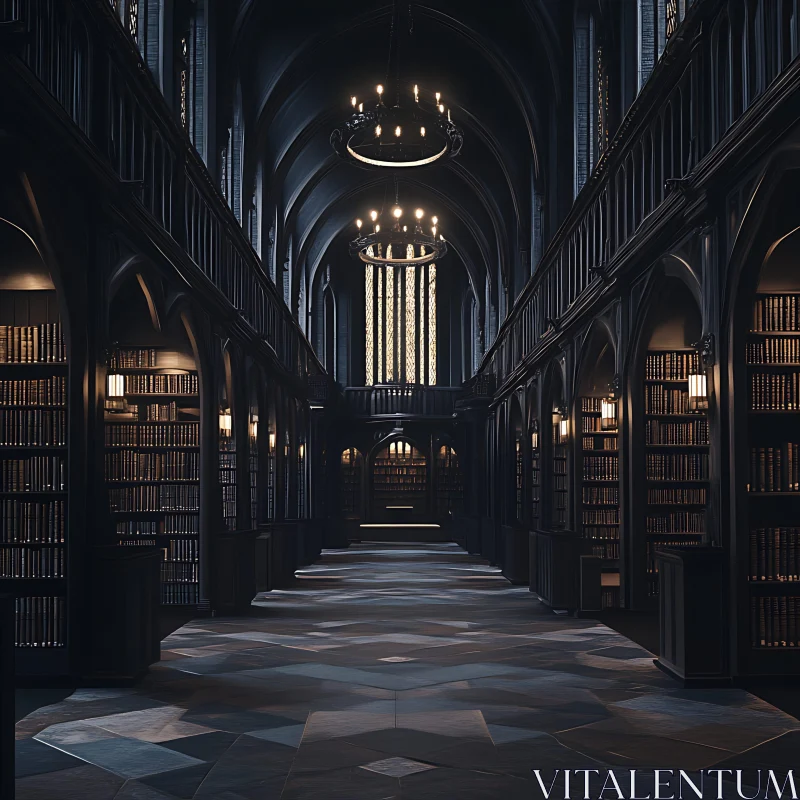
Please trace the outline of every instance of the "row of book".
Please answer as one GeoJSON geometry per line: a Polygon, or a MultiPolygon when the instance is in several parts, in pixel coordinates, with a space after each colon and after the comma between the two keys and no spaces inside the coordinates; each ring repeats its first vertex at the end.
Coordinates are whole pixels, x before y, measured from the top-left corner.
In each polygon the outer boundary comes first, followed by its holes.
{"type": "Polygon", "coordinates": [[[157,350],[153,348],[139,348],[135,349],[119,349],[111,354],[110,363],[110,369],[128,369],[153,368],[157,366],[157,350]]]}
{"type": "Polygon", "coordinates": [[[414,485],[421,486],[427,485],[427,478],[424,476],[396,476],[374,475],[374,486],[389,486],[394,487],[414,485]]]}
{"type": "Polygon", "coordinates": [[[186,374],[160,374],[124,375],[124,395],[132,395],[164,394],[175,395],[197,395],[199,391],[199,382],[197,374],[190,373],[186,374]]]}
{"type": "Polygon", "coordinates": [[[709,422],[705,419],[698,419],[681,422],[667,422],[651,419],[645,423],[645,440],[647,445],[673,445],[692,446],[709,444],[709,422]]]}
{"type": "Polygon", "coordinates": [[[53,376],[48,378],[36,379],[28,379],[0,380],[0,405],[5,406],[21,405],[32,406],[46,406],[50,407],[67,405],[66,376],[53,376]]]}
{"type": "Polygon", "coordinates": [[[148,538],[131,538],[121,539],[118,543],[119,546],[151,546],[155,547],[157,543],[154,537],[148,538]]]}
{"type": "Polygon", "coordinates": [[[18,326],[0,325],[0,363],[61,363],[66,362],[66,350],[61,323],[47,323],[33,326],[18,326]]]}
{"type": "Polygon", "coordinates": [[[177,402],[173,401],[166,404],[148,404],[144,405],[145,421],[163,422],[178,421],[178,407],[177,402]]]}
{"type": "Polygon", "coordinates": [[[647,480],[663,480],[696,481],[708,480],[709,472],[709,457],[707,453],[646,453],[646,460],[647,480]]]}
{"type": "Polygon", "coordinates": [[[753,332],[791,332],[800,330],[800,320],[798,314],[797,297],[793,295],[771,295],[758,298],[754,305],[753,332]]]}
{"type": "Polygon", "coordinates": [[[199,507],[199,486],[195,485],[180,486],[172,484],[165,485],[150,485],[121,488],[113,488],[109,490],[109,501],[110,509],[116,512],[163,511],[197,511],[199,507]]]}
{"type": "Polygon", "coordinates": [[[15,643],[17,647],[39,647],[43,648],[64,646],[66,642],[66,602],[64,597],[44,596],[29,596],[25,597],[17,597],[15,601],[15,643]]]}
{"type": "Polygon", "coordinates": [[[427,474],[425,466],[419,467],[384,466],[376,465],[372,474],[384,476],[418,476],[427,474]]]}
{"type": "Polygon", "coordinates": [[[748,486],[748,490],[755,493],[764,492],[789,492],[800,491],[800,445],[789,442],[777,447],[758,447],[750,449],[750,480],[748,486]]]}
{"type": "Polygon", "coordinates": [[[800,409],[800,372],[794,371],[790,373],[755,373],[751,375],[751,392],[750,407],[752,411],[792,411],[800,409]]]}
{"type": "Polygon", "coordinates": [[[118,536],[125,537],[170,536],[198,535],[199,531],[199,517],[195,514],[168,513],[161,520],[134,520],[120,521],[116,523],[116,532],[118,536]]]}
{"type": "Polygon", "coordinates": [[[583,526],[583,537],[587,539],[598,540],[619,540],[619,527],[615,525],[609,526],[583,526]]]}
{"type": "Polygon", "coordinates": [[[584,480],[618,480],[619,474],[618,468],[619,462],[618,456],[615,455],[611,456],[584,456],[583,463],[583,476],[584,480]]]}
{"type": "Polygon", "coordinates": [[[199,481],[199,453],[188,451],[162,452],[138,452],[134,450],[125,450],[105,454],[105,473],[107,481],[199,481]]]}
{"type": "Polygon", "coordinates": [[[32,409],[28,410],[0,408],[0,446],[65,446],[67,438],[66,413],[62,410],[32,409]]]}
{"type": "Polygon", "coordinates": [[[8,544],[57,544],[65,542],[66,506],[64,500],[53,500],[46,502],[32,502],[6,498],[0,502],[0,542],[8,544]]]}
{"type": "Polygon", "coordinates": [[[17,547],[0,548],[0,578],[63,578],[65,574],[65,547],[43,547],[39,548],[17,547]]]}
{"type": "Polygon", "coordinates": [[[619,542],[610,540],[598,540],[591,543],[591,555],[604,559],[613,560],[619,559],[619,542]]]}
{"type": "Polygon", "coordinates": [[[602,421],[600,417],[596,416],[581,416],[582,433],[603,433],[605,432],[602,427],[602,421]]]}
{"type": "Polygon", "coordinates": [[[707,490],[704,488],[670,488],[649,488],[647,498],[648,504],[655,505],[707,505],[707,490]]]}
{"type": "Polygon", "coordinates": [[[181,562],[162,562],[161,567],[161,579],[162,583],[170,583],[174,582],[185,583],[197,583],[199,576],[199,564],[195,563],[181,562]]]}
{"type": "Polygon", "coordinates": [[[800,528],[757,528],[750,531],[750,581],[800,581],[800,528]]]}
{"type": "Polygon", "coordinates": [[[795,364],[800,363],[800,337],[776,337],[774,338],[763,338],[757,341],[746,343],[746,357],[748,365],[795,364]]]}
{"type": "Polygon", "coordinates": [[[34,456],[24,459],[3,459],[0,463],[0,491],[7,492],[58,492],[66,490],[66,465],[63,458],[52,456],[34,456]]]}
{"type": "Polygon", "coordinates": [[[601,398],[589,397],[581,397],[581,411],[584,413],[601,413],[601,405],[602,401],[601,398]]]}
{"type": "Polygon", "coordinates": [[[645,385],[645,413],[662,415],[671,414],[690,414],[688,392],[677,388],[671,388],[660,385],[645,385]]]}
{"type": "Polygon", "coordinates": [[[769,647],[767,648],[798,647],[798,606],[800,598],[783,596],[779,597],[751,597],[751,643],[754,648],[769,647]]]}
{"type": "Polygon", "coordinates": [[[161,590],[161,603],[167,605],[196,605],[199,601],[199,586],[195,583],[162,583],[161,590]]]}
{"type": "Polygon", "coordinates": [[[612,508],[608,509],[584,509],[582,513],[583,525],[595,525],[599,524],[606,525],[614,525],[619,524],[619,508],[612,508]]]}
{"type": "Polygon", "coordinates": [[[105,446],[139,446],[162,447],[199,447],[199,422],[179,422],[177,423],[107,424],[105,428],[105,446]]]}
{"type": "Polygon", "coordinates": [[[195,562],[199,561],[199,541],[195,539],[180,539],[169,541],[164,549],[164,560],[171,562],[195,562]]]}
{"type": "Polygon", "coordinates": [[[593,436],[584,436],[582,445],[584,450],[592,451],[595,450],[616,451],[618,448],[618,440],[616,436],[597,437],[593,436]]]}
{"type": "Polygon", "coordinates": [[[701,534],[705,532],[705,514],[701,512],[674,512],[669,514],[655,515],[648,515],[646,519],[646,532],[660,534],[669,533],[684,534],[701,534]]]}
{"type": "Polygon", "coordinates": [[[583,487],[582,492],[582,503],[588,505],[619,505],[619,489],[616,487],[596,487],[583,487]]]}
{"type": "Polygon", "coordinates": [[[647,354],[645,368],[645,380],[688,380],[689,374],[697,374],[699,370],[699,356],[696,351],[688,352],[680,352],[669,351],[658,353],[647,354]]]}
{"type": "Polygon", "coordinates": [[[601,590],[601,609],[603,610],[621,608],[621,590],[619,586],[603,586],[601,590]]]}

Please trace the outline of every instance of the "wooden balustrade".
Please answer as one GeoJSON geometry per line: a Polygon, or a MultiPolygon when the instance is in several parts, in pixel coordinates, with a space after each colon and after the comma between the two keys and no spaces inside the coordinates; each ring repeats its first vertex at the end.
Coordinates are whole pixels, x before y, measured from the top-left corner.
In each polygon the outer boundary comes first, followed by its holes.
{"type": "Polygon", "coordinates": [[[795,24],[798,11],[796,0],[697,0],[689,6],[683,23],[671,37],[662,56],[552,241],[486,354],[478,372],[494,376],[500,387],[523,362],[533,358],[567,322],[585,311],[639,240],[689,204],[687,196],[706,172],[712,151],[729,150],[746,118],[749,124],[773,106],[768,95],[781,92],[780,79],[800,51],[800,27],[795,24]]]}
{"type": "Polygon", "coordinates": [[[438,387],[385,385],[368,387],[349,387],[344,390],[344,398],[351,413],[357,416],[405,415],[416,416],[430,416],[451,417],[455,409],[455,401],[464,393],[460,387],[438,387]]]}
{"type": "Polygon", "coordinates": [[[245,234],[146,68],[132,39],[125,33],[108,1],[101,0],[0,0],[0,24],[3,28],[5,57],[21,60],[79,128],[88,147],[113,170],[121,183],[129,188],[130,202],[142,206],[160,229],[173,238],[195,266],[210,281],[255,334],[270,344],[282,366],[295,375],[324,371],[312,349],[265,270],[245,234]]]}

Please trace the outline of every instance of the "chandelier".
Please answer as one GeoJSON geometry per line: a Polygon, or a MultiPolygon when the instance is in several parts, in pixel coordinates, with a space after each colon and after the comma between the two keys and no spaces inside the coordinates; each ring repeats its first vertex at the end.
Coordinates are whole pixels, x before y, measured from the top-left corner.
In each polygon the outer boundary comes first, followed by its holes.
{"type": "Polygon", "coordinates": [[[355,220],[359,236],[349,244],[351,255],[356,256],[365,263],[377,266],[412,266],[421,265],[440,260],[447,252],[447,242],[439,231],[438,218],[433,215],[428,231],[423,228],[425,213],[420,207],[414,211],[414,223],[408,224],[403,222],[404,210],[396,203],[391,212],[391,218],[388,225],[381,225],[382,216],[373,209],[369,214],[372,225],[372,232],[362,233],[364,224],[361,219],[355,220]]]}
{"type": "Polygon", "coordinates": [[[342,159],[362,168],[388,168],[395,169],[430,165],[458,155],[463,144],[463,134],[451,118],[450,109],[445,106],[440,92],[421,94],[418,84],[402,92],[399,65],[399,38],[395,33],[400,29],[410,29],[410,25],[400,25],[400,3],[395,0],[393,12],[390,45],[389,74],[393,76],[394,92],[389,100],[383,83],[376,87],[376,100],[360,101],[357,96],[350,96],[351,116],[332,133],[330,139],[334,150],[342,159]]]}

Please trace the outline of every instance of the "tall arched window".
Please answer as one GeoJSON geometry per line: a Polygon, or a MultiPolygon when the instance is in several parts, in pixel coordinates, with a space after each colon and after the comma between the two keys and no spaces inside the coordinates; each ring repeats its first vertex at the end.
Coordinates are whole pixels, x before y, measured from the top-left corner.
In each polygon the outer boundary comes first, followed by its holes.
{"type": "Polygon", "coordinates": [[[437,385],[437,328],[436,263],[426,265],[398,267],[365,265],[366,385],[390,383],[437,385]]]}

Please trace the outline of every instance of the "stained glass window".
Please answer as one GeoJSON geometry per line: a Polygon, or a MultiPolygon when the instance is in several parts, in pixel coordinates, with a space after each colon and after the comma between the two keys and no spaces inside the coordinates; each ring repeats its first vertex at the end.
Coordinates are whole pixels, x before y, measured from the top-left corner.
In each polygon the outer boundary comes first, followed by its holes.
{"type": "Polygon", "coordinates": [[[676,30],[678,23],[678,0],[667,0],[666,5],[666,37],[669,38],[676,30]]]}
{"type": "Polygon", "coordinates": [[[138,19],[139,15],[138,0],[128,0],[128,29],[131,36],[136,42],[138,39],[138,19]]]}
{"type": "MultiPolygon", "coordinates": [[[[436,362],[436,265],[432,264],[423,267],[366,266],[365,279],[365,352],[366,384],[392,383],[403,384],[419,383],[435,385],[437,379],[436,362]]],[[[413,257],[413,252],[407,252],[409,257],[413,257]]]]}

